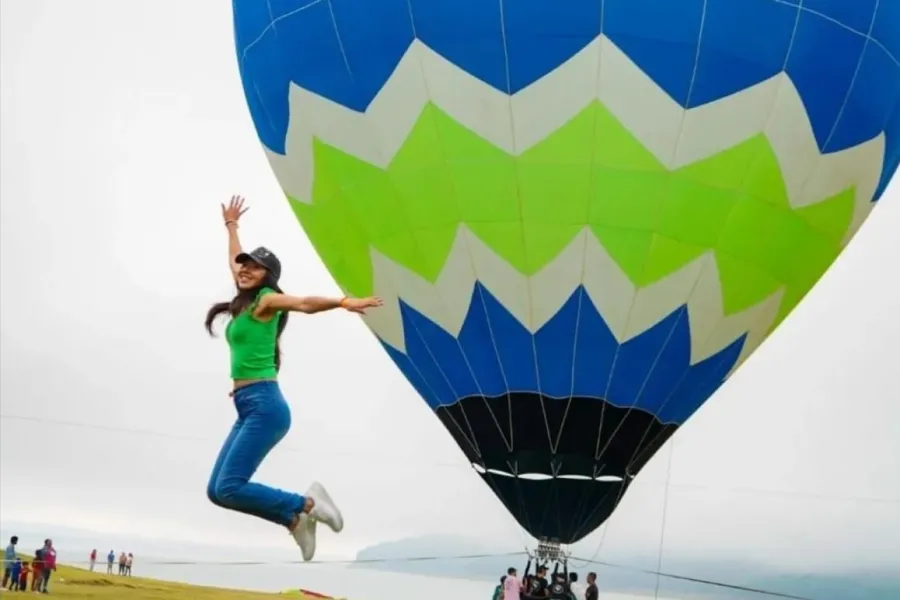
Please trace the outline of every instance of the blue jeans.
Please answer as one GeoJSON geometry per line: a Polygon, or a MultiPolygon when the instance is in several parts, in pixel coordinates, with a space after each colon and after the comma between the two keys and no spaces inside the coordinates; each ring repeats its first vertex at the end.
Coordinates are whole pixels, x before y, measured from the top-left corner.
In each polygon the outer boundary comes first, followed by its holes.
{"type": "Polygon", "coordinates": [[[218,506],[258,517],[283,526],[290,526],[295,515],[302,511],[305,501],[303,496],[251,482],[251,478],[267,455],[286,434],[290,427],[291,421],[290,410],[276,381],[262,381],[235,390],[233,397],[238,417],[220,452],[212,471],[207,490],[208,499],[218,506]]]}

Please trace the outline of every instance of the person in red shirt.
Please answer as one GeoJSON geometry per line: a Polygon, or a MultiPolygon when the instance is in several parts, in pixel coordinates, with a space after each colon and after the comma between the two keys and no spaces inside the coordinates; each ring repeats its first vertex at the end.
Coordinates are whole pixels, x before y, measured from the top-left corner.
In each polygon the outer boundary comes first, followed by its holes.
{"type": "Polygon", "coordinates": [[[96,561],[97,557],[97,550],[95,549],[94,548],[90,554],[90,571],[94,571],[96,561]]]}
{"type": "Polygon", "coordinates": [[[22,563],[22,568],[20,574],[18,590],[21,591],[28,591],[28,577],[30,570],[29,564],[27,561],[22,563]]]}
{"type": "Polygon", "coordinates": [[[42,557],[42,551],[38,549],[35,553],[35,557],[32,563],[32,568],[33,574],[31,587],[31,591],[39,591],[38,586],[42,576],[44,565],[42,557]]]}
{"type": "Polygon", "coordinates": [[[51,539],[46,539],[45,544],[41,551],[41,554],[43,562],[43,567],[39,591],[43,593],[48,593],[48,587],[51,573],[56,570],[56,552],[51,539]]]}

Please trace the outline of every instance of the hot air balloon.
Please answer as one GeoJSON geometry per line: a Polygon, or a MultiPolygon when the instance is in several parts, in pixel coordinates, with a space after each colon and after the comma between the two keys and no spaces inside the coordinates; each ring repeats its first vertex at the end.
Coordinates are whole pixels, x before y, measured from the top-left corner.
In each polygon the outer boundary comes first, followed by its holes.
{"type": "Polygon", "coordinates": [[[247,103],[268,160],[306,235],[345,294],[382,296],[386,306],[366,317],[367,325],[510,513],[530,534],[550,544],[573,544],[606,522],[643,465],[792,311],[852,238],[883,192],[900,158],[900,3],[872,0],[465,0],[233,0],[236,50],[247,103]]]}

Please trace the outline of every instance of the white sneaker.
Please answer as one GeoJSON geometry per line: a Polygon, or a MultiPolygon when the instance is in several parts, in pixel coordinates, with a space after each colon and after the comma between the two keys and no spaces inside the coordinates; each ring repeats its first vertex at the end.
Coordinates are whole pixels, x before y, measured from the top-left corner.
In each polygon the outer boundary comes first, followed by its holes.
{"type": "Polygon", "coordinates": [[[314,482],[307,491],[307,495],[313,499],[315,504],[310,514],[311,520],[321,521],[330,527],[335,533],[339,533],[343,528],[344,524],[342,514],[335,504],[326,490],[320,483],[314,482]]]}
{"type": "Polygon", "coordinates": [[[316,520],[312,518],[307,513],[300,513],[297,525],[291,533],[292,536],[300,548],[302,555],[304,561],[311,561],[315,555],[316,547],[316,520]]]}

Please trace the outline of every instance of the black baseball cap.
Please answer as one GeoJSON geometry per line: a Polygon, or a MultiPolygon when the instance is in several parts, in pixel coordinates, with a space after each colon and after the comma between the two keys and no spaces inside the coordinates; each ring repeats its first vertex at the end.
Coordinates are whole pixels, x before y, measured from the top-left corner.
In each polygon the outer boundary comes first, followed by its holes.
{"type": "Polygon", "coordinates": [[[265,247],[260,246],[248,253],[244,252],[236,256],[235,261],[240,264],[248,262],[252,262],[268,270],[276,280],[280,278],[281,270],[281,264],[277,256],[265,247]]]}

